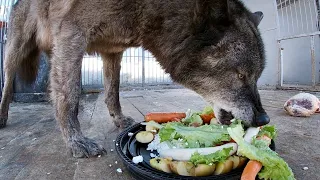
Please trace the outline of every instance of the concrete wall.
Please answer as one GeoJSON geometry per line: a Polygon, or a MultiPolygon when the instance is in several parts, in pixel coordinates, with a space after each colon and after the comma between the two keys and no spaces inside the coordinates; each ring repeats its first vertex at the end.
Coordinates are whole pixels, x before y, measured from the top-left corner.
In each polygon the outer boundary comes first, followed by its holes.
{"type": "Polygon", "coordinates": [[[258,85],[261,87],[269,86],[274,87],[278,84],[278,57],[277,34],[277,24],[276,13],[274,4],[273,0],[242,0],[249,9],[254,12],[257,11],[262,11],[264,14],[264,18],[259,26],[265,46],[266,56],[266,67],[261,77],[258,82],[258,85]]]}

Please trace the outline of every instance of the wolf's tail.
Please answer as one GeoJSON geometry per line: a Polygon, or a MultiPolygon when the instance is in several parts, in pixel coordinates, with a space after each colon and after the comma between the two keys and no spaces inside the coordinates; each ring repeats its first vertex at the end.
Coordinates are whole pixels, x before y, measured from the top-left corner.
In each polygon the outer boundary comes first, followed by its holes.
{"type": "Polygon", "coordinates": [[[36,40],[37,27],[36,20],[31,16],[30,7],[30,1],[18,1],[13,7],[10,15],[8,27],[7,42],[5,50],[5,56],[6,56],[4,64],[7,71],[16,71],[21,79],[28,83],[32,83],[36,79],[38,71],[40,50],[37,45],[36,40]]]}

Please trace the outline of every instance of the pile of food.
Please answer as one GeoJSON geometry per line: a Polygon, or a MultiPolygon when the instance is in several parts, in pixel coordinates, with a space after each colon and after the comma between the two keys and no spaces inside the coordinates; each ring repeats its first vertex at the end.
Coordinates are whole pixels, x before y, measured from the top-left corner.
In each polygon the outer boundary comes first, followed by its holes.
{"type": "Polygon", "coordinates": [[[173,173],[184,176],[206,176],[224,174],[238,168],[245,167],[240,178],[246,180],[255,179],[257,175],[261,179],[269,179],[284,180],[295,179],[292,170],[284,160],[274,151],[269,147],[272,140],[276,139],[277,133],[275,126],[267,125],[260,127],[252,127],[245,129],[241,120],[234,119],[230,125],[222,125],[217,123],[215,119],[212,107],[207,107],[201,112],[197,112],[189,110],[185,113],[151,113],[145,116],[145,131],[141,131],[135,135],[136,140],[140,143],[146,144],[151,156],[150,165],[156,169],[168,173],[173,173]]]}

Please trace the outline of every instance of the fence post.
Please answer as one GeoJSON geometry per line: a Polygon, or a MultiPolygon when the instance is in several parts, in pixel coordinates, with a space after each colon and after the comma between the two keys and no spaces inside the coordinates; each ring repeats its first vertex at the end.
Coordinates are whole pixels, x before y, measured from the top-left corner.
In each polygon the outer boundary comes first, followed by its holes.
{"type": "Polygon", "coordinates": [[[145,85],[145,51],[142,47],[142,52],[141,56],[142,62],[142,87],[146,86],[145,85]]]}
{"type": "Polygon", "coordinates": [[[311,62],[312,78],[312,86],[314,87],[316,84],[316,80],[315,73],[316,69],[315,65],[316,67],[315,60],[315,47],[314,40],[314,36],[311,36],[311,62]]]}

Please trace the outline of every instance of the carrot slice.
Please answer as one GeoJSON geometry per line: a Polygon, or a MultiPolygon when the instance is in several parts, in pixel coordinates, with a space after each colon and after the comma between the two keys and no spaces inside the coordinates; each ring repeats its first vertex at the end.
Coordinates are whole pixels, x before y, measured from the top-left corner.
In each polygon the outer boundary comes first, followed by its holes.
{"type": "Polygon", "coordinates": [[[200,116],[204,123],[210,124],[211,119],[214,118],[215,118],[215,117],[214,113],[209,113],[211,114],[201,114],[200,116]]]}
{"type": "Polygon", "coordinates": [[[262,164],[258,161],[254,160],[250,160],[247,164],[241,176],[241,180],[254,180],[256,179],[256,175],[258,174],[262,167],[262,164]]]}
{"type": "Polygon", "coordinates": [[[173,121],[180,121],[181,119],[186,117],[186,113],[172,112],[174,113],[163,113],[157,112],[159,113],[150,113],[145,115],[145,122],[154,121],[158,123],[165,123],[173,121]]]}

